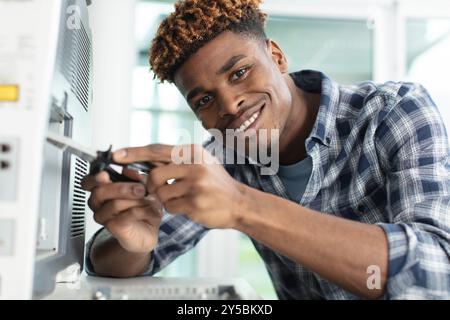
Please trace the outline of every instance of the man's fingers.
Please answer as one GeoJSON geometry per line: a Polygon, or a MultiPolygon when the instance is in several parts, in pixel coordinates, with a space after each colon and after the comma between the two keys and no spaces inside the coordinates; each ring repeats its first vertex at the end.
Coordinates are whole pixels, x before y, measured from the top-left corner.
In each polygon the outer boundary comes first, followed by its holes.
{"type": "Polygon", "coordinates": [[[152,160],[152,164],[157,167],[163,166],[168,164],[167,162],[153,161],[152,160]]]}
{"type": "Polygon", "coordinates": [[[134,207],[127,210],[120,212],[114,219],[110,219],[104,226],[112,233],[112,235],[119,239],[122,238],[131,238],[136,229],[143,229],[137,231],[151,231],[159,227],[160,223],[160,219],[149,221],[148,213],[150,209],[147,207],[134,207]]]}
{"type": "Polygon", "coordinates": [[[81,186],[84,190],[89,191],[90,191],[101,184],[106,184],[111,183],[111,181],[107,172],[103,171],[94,176],[90,175],[85,176],[82,180],[81,182],[81,186]]]}
{"type": "Polygon", "coordinates": [[[156,144],[145,146],[146,147],[125,148],[114,152],[113,157],[114,161],[121,164],[125,164],[142,161],[153,162],[171,163],[171,155],[173,146],[168,145],[156,144]]]}
{"type": "Polygon", "coordinates": [[[159,226],[161,222],[163,214],[162,213],[162,209],[155,209],[155,207],[150,205],[151,206],[145,207],[147,208],[147,212],[144,219],[146,221],[152,225],[155,226],[159,226]]]}
{"type": "Polygon", "coordinates": [[[148,178],[147,185],[147,189],[151,194],[158,188],[168,183],[166,182],[173,179],[178,181],[183,179],[187,177],[190,172],[191,168],[187,165],[181,165],[169,164],[171,165],[162,166],[154,169],[150,171],[148,178]]]}
{"type": "Polygon", "coordinates": [[[172,199],[173,199],[185,196],[189,194],[191,190],[191,185],[186,181],[180,180],[182,181],[177,181],[176,183],[170,184],[166,184],[156,189],[156,194],[162,203],[165,203],[172,199]]]}
{"type": "Polygon", "coordinates": [[[175,214],[186,214],[190,212],[190,207],[189,202],[187,197],[183,197],[181,198],[177,198],[167,201],[164,205],[165,209],[170,213],[175,214]]]}
{"type": "Polygon", "coordinates": [[[111,219],[115,218],[120,212],[127,210],[133,207],[144,207],[149,205],[149,200],[110,200],[105,203],[99,210],[94,213],[94,218],[95,222],[100,223],[98,224],[104,225],[111,219]]]}
{"type": "Polygon", "coordinates": [[[95,212],[99,210],[100,208],[106,201],[115,199],[130,200],[139,200],[145,198],[146,191],[145,186],[139,183],[110,183],[110,184],[98,186],[91,191],[91,195],[88,202],[89,207],[95,212]]]}

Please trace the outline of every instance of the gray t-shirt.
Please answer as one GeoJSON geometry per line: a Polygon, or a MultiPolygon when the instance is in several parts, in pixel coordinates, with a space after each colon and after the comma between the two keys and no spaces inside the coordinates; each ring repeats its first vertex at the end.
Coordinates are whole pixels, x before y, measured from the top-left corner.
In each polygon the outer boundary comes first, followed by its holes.
{"type": "Polygon", "coordinates": [[[311,175],[312,167],[312,159],[309,155],[308,157],[294,164],[285,166],[280,166],[279,168],[278,175],[286,189],[288,195],[292,201],[299,203],[301,199],[306,188],[308,182],[311,175]]]}

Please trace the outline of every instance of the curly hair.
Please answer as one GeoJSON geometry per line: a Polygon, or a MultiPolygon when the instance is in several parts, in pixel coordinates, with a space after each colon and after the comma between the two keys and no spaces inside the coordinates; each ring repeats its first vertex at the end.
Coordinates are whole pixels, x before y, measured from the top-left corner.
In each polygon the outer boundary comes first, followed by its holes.
{"type": "Polygon", "coordinates": [[[160,25],[151,46],[150,53],[150,61],[151,69],[161,82],[167,81],[172,83],[174,79],[174,74],[181,65],[204,45],[224,31],[228,30],[241,35],[263,40],[267,38],[264,30],[267,15],[260,10],[259,6],[262,0],[179,0],[175,5],[175,11],[168,16],[160,25]]]}

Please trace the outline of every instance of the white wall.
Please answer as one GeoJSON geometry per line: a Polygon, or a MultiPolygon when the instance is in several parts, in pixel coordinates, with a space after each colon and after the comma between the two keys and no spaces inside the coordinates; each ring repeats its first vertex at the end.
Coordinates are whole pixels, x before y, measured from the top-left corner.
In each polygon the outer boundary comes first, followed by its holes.
{"type": "MultiPolygon", "coordinates": [[[[135,0],[93,0],[89,10],[90,22],[93,34],[93,57],[94,61],[93,78],[93,118],[92,147],[99,150],[106,149],[112,144],[114,149],[129,145],[129,133],[131,102],[131,89],[132,73],[136,55],[134,36],[134,26],[135,0]]],[[[86,238],[88,239],[100,226],[93,221],[92,215],[88,215],[86,222],[86,238]]]]}

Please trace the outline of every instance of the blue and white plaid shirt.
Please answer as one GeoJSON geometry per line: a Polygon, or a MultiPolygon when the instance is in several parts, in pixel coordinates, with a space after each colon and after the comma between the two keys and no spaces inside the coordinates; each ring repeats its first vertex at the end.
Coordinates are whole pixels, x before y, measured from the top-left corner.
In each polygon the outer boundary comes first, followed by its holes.
{"type": "MultiPolygon", "coordinates": [[[[381,85],[370,82],[366,82],[351,86],[342,86],[332,81],[320,72],[312,71],[300,71],[292,75],[296,85],[309,92],[321,93],[321,103],[315,124],[305,144],[308,155],[312,157],[313,167],[310,179],[299,204],[323,213],[369,224],[377,224],[385,231],[389,245],[389,271],[385,299],[423,299],[450,298],[450,176],[449,147],[445,128],[437,108],[423,87],[417,84],[389,82],[381,85]]],[[[358,297],[291,260],[253,240],[254,245],[264,261],[278,295],[282,299],[357,299],[358,297]]],[[[165,214],[160,228],[159,241],[153,253],[153,260],[145,275],[153,275],[176,258],[190,249],[204,236],[208,229],[191,221],[184,216],[165,214]]],[[[260,175],[258,165],[246,164],[226,168],[234,178],[254,188],[288,199],[287,191],[278,176],[260,175]]],[[[86,266],[88,274],[94,274],[88,257],[92,239],[88,245],[86,266]]]]}

